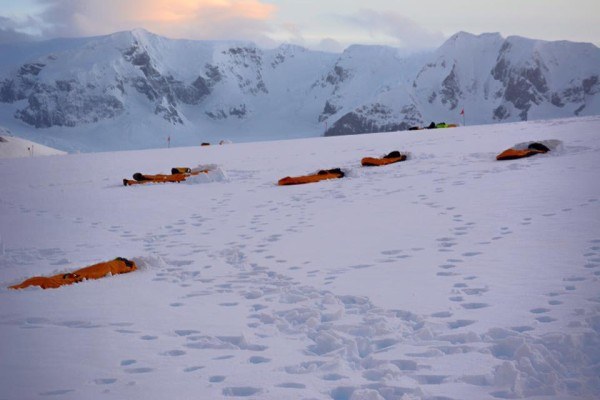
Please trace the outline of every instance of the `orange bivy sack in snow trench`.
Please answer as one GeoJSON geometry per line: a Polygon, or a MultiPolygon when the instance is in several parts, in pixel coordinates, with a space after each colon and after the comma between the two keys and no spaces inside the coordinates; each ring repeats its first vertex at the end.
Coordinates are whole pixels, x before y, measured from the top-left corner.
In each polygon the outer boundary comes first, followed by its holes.
{"type": "Polygon", "coordinates": [[[543,154],[549,152],[550,150],[548,147],[540,143],[531,143],[527,148],[523,149],[517,149],[511,148],[504,151],[496,156],[496,160],[510,160],[528,157],[537,154],[543,154]]]}
{"type": "Polygon", "coordinates": [[[324,180],[332,179],[336,179],[344,177],[344,172],[339,168],[334,168],[336,169],[321,170],[314,174],[302,176],[294,177],[287,177],[283,178],[278,181],[278,185],[282,186],[287,185],[293,185],[310,183],[317,182],[324,180]]]}
{"type": "Polygon", "coordinates": [[[407,156],[397,151],[393,151],[388,154],[380,158],[366,157],[361,160],[361,166],[381,166],[399,162],[407,160],[407,156]]]}
{"type": "Polygon", "coordinates": [[[123,179],[123,185],[127,186],[139,184],[154,183],[161,183],[174,182],[178,183],[186,180],[190,176],[198,175],[201,173],[208,173],[209,169],[195,170],[185,167],[176,167],[171,170],[171,175],[163,174],[149,175],[138,173],[133,174],[133,180],[123,179]]]}
{"type": "Polygon", "coordinates": [[[38,286],[43,289],[54,288],[80,282],[87,279],[99,279],[109,275],[115,275],[132,272],[138,269],[135,262],[120,257],[113,260],[96,264],[82,268],[71,273],[60,274],[49,277],[33,277],[26,280],[19,284],[8,287],[11,289],[23,289],[32,286],[38,286]]]}

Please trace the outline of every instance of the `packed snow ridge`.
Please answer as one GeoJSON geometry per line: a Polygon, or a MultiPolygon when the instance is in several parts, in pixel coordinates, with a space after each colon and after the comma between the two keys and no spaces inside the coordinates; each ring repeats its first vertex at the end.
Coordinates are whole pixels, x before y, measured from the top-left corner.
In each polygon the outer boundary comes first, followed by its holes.
{"type": "Polygon", "coordinates": [[[157,399],[173,398],[240,399],[399,400],[595,399],[600,397],[600,255],[599,116],[445,129],[197,147],[0,160],[0,334],[3,346],[0,362],[0,399],[58,398],[157,399]],[[55,289],[6,289],[31,276],[50,276],[117,257],[135,260],[139,271],[55,289]],[[213,175],[181,183],[122,186],[121,180],[136,172],[167,173],[173,167],[195,167],[200,165],[214,171],[213,175]],[[276,186],[277,179],[335,167],[346,171],[344,178],[297,186],[276,186]],[[544,143],[551,152],[517,160],[495,161],[496,154],[509,147],[521,147],[532,142],[544,143]],[[406,161],[382,167],[360,167],[361,157],[385,155],[394,149],[410,155],[406,161]]]}
{"type": "Polygon", "coordinates": [[[600,114],[600,51],[595,45],[562,41],[548,42],[512,36],[504,38],[497,34],[474,35],[462,32],[455,34],[436,51],[410,54],[400,49],[382,46],[352,45],[341,54],[318,52],[287,44],[274,49],[262,49],[249,42],[170,40],[141,29],[94,38],[58,40],[18,47],[0,46],[3,58],[0,62],[0,121],[19,136],[70,152],[166,147],[168,137],[174,146],[190,145],[230,138],[237,142],[406,130],[410,127],[427,125],[432,121],[472,125],[600,114]]]}
{"type": "Polygon", "coordinates": [[[36,157],[39,156],[53,155],[66,154],[66,152],[54,149],[37,143],[13,136],[9,130],[0,126],[0,158],[36,157]]]}

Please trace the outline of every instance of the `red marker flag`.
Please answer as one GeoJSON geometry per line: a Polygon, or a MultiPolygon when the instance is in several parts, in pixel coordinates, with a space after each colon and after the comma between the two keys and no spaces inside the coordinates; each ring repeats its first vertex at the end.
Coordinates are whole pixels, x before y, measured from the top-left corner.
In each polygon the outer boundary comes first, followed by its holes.
{"type": "Polygon", "coordinates": [[[460,115],[464,115],[464,108],[463,108],[460,113],[460,115]]]}

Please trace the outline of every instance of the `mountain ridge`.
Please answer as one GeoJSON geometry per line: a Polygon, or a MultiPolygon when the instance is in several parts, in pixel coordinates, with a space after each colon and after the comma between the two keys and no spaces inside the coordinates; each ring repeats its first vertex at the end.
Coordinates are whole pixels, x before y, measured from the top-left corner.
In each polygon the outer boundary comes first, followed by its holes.
{"type": "Polygon", "coordinates": [[[352,45],[340,54],[308,50],[297,45],[283,44],[274,49],[262,49],[248,41],[201,41],[165,38],[141,29],[85,39],[54,40],[49,52],[39,56],[41,50],[34,46],[29,60],[22,54],[0,62],[0,121],[18,135],[68,151],[89,151],[161,147],[170,136],[175,144],[188,145],[230,137],[236,141],[264,140],[404,130],[414,125],[425,125],[432,121],[460,122],[460,111],[464,109],[467,124],[480,124],[600,114],[600,49],[591,44],[562,41],[549,42],[514,36],[503,37],[498,33],[471,34],[459,31],[433,52],[411,53],[388,46],[352,45]]]}

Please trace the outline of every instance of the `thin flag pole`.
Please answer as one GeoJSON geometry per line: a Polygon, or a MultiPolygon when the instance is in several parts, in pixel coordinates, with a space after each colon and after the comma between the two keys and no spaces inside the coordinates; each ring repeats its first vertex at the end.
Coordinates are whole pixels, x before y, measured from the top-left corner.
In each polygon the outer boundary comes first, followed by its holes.
{"type": "Polygon", "coordinates": [[[465,117],[465,115],[464,108],[462,109],[460,114],[462,115],[463,119],[463,126],[466,126],[465,117]]]}

